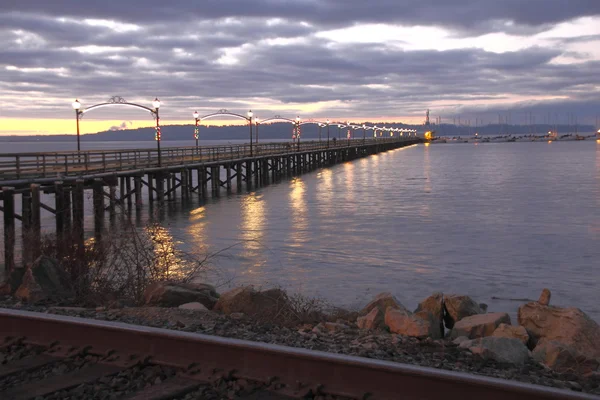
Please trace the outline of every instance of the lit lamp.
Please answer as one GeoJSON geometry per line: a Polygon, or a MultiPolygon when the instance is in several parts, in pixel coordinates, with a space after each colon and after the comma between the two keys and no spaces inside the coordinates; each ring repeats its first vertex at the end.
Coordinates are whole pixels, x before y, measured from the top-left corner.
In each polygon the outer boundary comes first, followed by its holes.
{"type": "Polygon", "coordinates": [[[253,148],[252,129],[252,121],[253,113],[250,109],[247,114],[248,118],[247,119],[249,123],[250,129],[250,155],[252,158],[253,154],[253,148]]]}
{"type": "Polygon", "coordinates": [[[300,151],[300,122],[301,120],[299,116],[297,116],[295,121],[296,125],[297,146],[298,151],[300,151]]]}
{"type": "Polygon", "coordinates": [[[196,110],[193,114],[195,121],[194,137],[196,142],[196,147],[198,150],[199,144],[199,114],[196,110]]]}
{"type": "Polygon", "coordinates": [[[76,116],[77,137],[77,150],[79,153],[80,149],[80,132],[79,123],[80,117],[83,113],[81,109],[81,103],[76,99],[72,104],[73,109],[75,110],[76,116]]]}
{"type": "Polygon", "coordinates": [[[161,149],[160,145],[161,141],[161,134],[159,114],[159,109],[161,105],[161,101],[157,98],[156,97],[152,103],[152,104],[154,108],[153,114],[154,112],[156,120],[155,135],[155,139],[157,143],[158,161],[158,165],[160,168],[161,164],[161,149]]]}

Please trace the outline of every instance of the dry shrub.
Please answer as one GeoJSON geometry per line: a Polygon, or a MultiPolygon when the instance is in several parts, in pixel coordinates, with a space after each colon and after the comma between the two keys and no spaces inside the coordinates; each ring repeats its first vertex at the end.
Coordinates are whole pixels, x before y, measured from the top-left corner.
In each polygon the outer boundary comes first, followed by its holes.
{"type": "Polygon", "coordinates": [[[145,289],[151,284],[157,282],[187,282],[206,269],[208,262],[216,253],[200,258],[177,249],[177,244],[164,227],[157,224],[150,224],[141,230],[131,224],[127,223],[96,238],[90,238],[86,240],[83,247],[77,245],[78,239],[67,234],[58,238],[54,235],[42,235],[40,254],[56,259],[71,277],[72,284],[75,289],[78,303],[99,305],[119,301],[134,305],[142,303],[145,289]]]}

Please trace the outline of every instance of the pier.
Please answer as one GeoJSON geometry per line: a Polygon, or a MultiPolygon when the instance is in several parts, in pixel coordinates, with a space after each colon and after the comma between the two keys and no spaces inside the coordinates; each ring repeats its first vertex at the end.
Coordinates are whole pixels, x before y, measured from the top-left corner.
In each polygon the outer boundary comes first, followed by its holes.
{"type": "Polygon", "coordinates": [[[115,214],[118,206],[128,210],[139,209],[146,203],[151,207],[175,200],[188,201],[194,196],[202,198],[253,189],[323,167],[422,142],[419,137],[389,137],[391,138],[355,139],[332,141],[305,141],[301,143],[269,143],[249,145],[236,145],[205,147],[186,147],[155,149],[0,154],[0,194],[4,236],[4,263],[7,274],[17,267],[15,254],[16,224],[20,222],[23,251],[22,263],[26,264],[36,259],[40,250],[42,234],[40,213],[43,208],[54,216],[56,240],[67,237],[72,238],[79,249],[84,247],[84,222],[86,193],[92,198],[93,230],[98,238],[104,233],[105,213],[115,214]],[[18,214],[16,205],[20,202],[21,213],[18,214]],[[53,199],[49,205],[42,199],[53,199]]]}

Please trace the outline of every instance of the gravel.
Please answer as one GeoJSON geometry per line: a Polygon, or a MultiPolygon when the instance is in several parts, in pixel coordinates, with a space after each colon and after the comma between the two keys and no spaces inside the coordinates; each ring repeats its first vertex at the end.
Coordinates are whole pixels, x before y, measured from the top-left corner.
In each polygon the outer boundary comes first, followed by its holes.
{"type": "MultiPolygon", "coordinates": [[[[243,316],[234,318],[213,312],[187,310],[175,308],[165,308],[147,307],[112,309],[92,309],[57,307],[41,307],[15,303],[10,297],[0,302],[0,307],[11,308],[104,320],[117,321],[134,324],[185,331],[309,349],[397,362],[481,375],[595,394],[600,395],[600,373],[587,377],[571,374],[560,374],[552,371],[531,359],[522,366],[500,364],[492,360],[485,360],[446,340],[417,339],[388,333],[383,331],[377,332],[359,330],[354,323],[346,321],[337,321],[349,327],[332,332],[307,325],[295,328],[289,328],[267,323],[258,322],[243,316]]],[[[214,388],[204,388],[200,390],[217,390],[214,388]]]]}

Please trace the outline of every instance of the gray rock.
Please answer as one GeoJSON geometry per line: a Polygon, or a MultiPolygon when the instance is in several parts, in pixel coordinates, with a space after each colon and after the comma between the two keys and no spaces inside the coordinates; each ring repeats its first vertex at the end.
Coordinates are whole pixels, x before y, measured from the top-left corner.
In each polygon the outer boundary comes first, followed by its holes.
{"type": "Polygon", "coordinates": [[[517,339],[498,337],[485,337],[470,341],[469,350],[471,353],[479,355],[485,359],[492,359],[498,362],[503,363],[517,365],[524,365],[530,356],[529,351],[521,341],[517,339]]]}
{"type": "Polygon", "coordinates": [[[65,270],[57,260],[45,256],[41,256],[32,264],[31,268],[27,268],[22,278],[22,283],[15,292],[15,296],[20,300],[32,303],[47,300],[60,300],[74,297],[75,295],[69,276],[65,270]]]}
{"type": "Polygon", "coordinates": [[[189,284],[167,283],[159,282],[149,286],[144,293],[146,305],[153,305],[165,307],[177,307],[183,304],[197,302],[201,303],[208,309],[212,309],[220,297],[213,286],[205,284],[189,284]]]}
{"type": "Polygon", "coordinates": [[[199,311],[208,311],[207,307],[202,304],[198,302],[190,302],[192,303],[187,303],[179,305],[178,308],[181,309],[199,311]]]}
{"type": "Polygon", "coordinates": [[[289,301],[286,292],[280,289],[271,289],[263,291],[256,291],[252,286],[243,286],[231,290],[221,295],[214,308],[215,311],[220,311],[225,314],[240,313],[259,319],[262,318],[275,318],[282,314],[281,310],[290,310],[289,301]]]}

